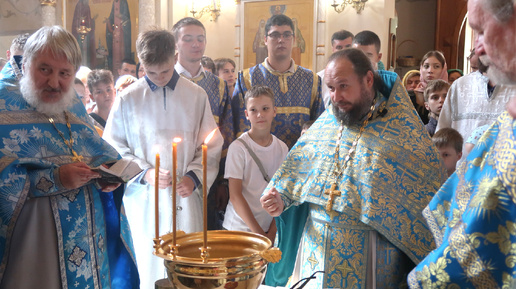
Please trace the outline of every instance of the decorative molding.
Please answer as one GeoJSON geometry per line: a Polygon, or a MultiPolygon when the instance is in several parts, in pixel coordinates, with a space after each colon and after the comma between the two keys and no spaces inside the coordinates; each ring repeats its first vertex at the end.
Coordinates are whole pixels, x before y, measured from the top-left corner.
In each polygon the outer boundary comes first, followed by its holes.
{"type": "Polygon", "coordinates": [[[55,7],[56,5],[56,0],[41,0],[40,3],[43,6],[50,6],[55,7]]]}

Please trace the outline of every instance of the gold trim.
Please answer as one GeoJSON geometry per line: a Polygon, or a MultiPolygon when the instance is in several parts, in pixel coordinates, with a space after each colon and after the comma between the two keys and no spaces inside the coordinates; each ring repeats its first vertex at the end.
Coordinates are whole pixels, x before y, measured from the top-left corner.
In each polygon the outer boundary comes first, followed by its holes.
{"type": "Polygon", "coordinates": [[[236,47],[233,49],[240,49],[240,47],[236,47]]]}
{"type": "Polygon", "coordinates": [[[325,44],[319,44],[317,45],[315,46],[317,47],[325,47],[325,44]]]}
{"type": "Polygon", "coordinates": [[[242,27],[240,26],[242,25],[239,24],[235,25],[235,27],[242,27]]]}
{"type": "Polygon", "coordinates": [[[317,23],[326,23],[326,21],[324,20],[318,20],[317,23]]]}
{"type": "Polygon", "coordinates": [[[44,0],[40,1],[40,4],[43,6],[50,6],[55,7],[56,5],[56,0],[44,0]]]}
{"type": "Polygon", "coordinates": [[[297,114],[297,113],[301,114],[305,114],[310,115],[310,109],[306,107],[277,107],[277,114],[297,114]]]}
{"type": "Polygon", "coordinates": [[[326,54],[324,53],[316,53],[316,56],[323,56],[326,54]]]}

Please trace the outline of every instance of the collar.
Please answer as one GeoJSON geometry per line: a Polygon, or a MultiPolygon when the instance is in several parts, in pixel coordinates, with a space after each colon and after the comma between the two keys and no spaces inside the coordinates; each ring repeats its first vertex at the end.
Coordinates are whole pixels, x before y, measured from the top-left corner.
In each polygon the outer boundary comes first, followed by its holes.
{"type": "Polygon", "coordinates": [[[285,72],[295,73],[296,69],[297,69],[295,63],[293,59],[291,59],[291,64],[289,68],[284,72],[281,72],[276,70],[271,67],[268,61],[268,57],[264,59],[263,65],[269,70],[278,73],[287,73],[285,72]]]}
{"type": "Polygon", "coordinates": [[[18,80],[20,80],[23,74],[21,70],[22,66],[22,56],[20,55],[15,55],[10,58],[11,67],[15,76],[18,80]]]}
{"type": "MultiPolygon", "coordinates": [[[[180,77],[176,70],[174,68],[174,72],[172,77],[169,82],[165,85],[165,87],[169,87],[170,89],[174,90],[178,81],[180,77]]],[[[149,79],[147,75],[145,75],[145,79],[149,86],[152,91],[158,90],[159,86],[155,84],[149,79]]]]}
{"type": "Polygon", "coordinates": [[[202,73],[206,77],[205,71],[201,64],[200,66],[199,64],[199,69],[196,75],[192,76],[178,61],[175,66],[175,69],[178,73],[179,74],[187,78],[191,79],[199,77],[202,73]]]}

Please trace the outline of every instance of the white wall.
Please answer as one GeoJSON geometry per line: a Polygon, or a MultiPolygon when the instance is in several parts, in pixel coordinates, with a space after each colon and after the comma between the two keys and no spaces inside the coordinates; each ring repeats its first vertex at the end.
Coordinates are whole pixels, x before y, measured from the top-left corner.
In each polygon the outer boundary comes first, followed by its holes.
{"type": "Polygon", "coordinates": [[[325,45],[327,58],[331,53],[331,37],[333,33],[339,30],[344,29],[356,34],[364,30],[369,30],[375,32],[380,38],[382,44],[381,49],[383,55],[382,60],[386,64],[388,50],[389,28],[389,19],[395,17],[395,0],[369,0],[365,5],[365,7],[361,14],[357,14],[355,9],[348,5],[343,12],[337,13],[330,5],[332,1],[326,0],[320,0],[327,2],[326,19],[326,40],[325,45]]]}
{"type": "MultiPolygon", "coordinates": [[[[216,21],[211,21],[211,15],[203,15],[199,20],[202,22],[206,29],[207,39],[207,44],[205,54],[213,59],[223,57],[234,58],[235,38],[235,29],[236,5],[234,0],[220,0],[220,15],[216,21]]],[[[168,23],[170,29],[179,20],[185,17],[190,17],[193,15],[189,12],[191,9],[191,1],[176,1],[170,0],[169,13],[172,17],[168,23]]],[[[194,3],[201,3],[202,1],[197,1],[194,3]]]]}

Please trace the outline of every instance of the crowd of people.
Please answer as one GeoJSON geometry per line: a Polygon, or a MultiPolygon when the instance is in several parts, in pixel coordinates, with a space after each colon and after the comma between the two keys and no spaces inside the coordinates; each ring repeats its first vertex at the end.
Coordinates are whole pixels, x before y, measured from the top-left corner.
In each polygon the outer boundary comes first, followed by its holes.
{"type": "Polygon", "coordinates": [[[280,263],[270,264],[264,283],[270,286],[290,286],[305,279],[311,288],[510,288],[516,286],[515,254],[516,234],[515,175],[516,60],[513,49],[516,38],[516,1],[468,0],[469,22],[476,34],[475,47],[468,58],[474,70],[465,74],[461,69],[448,69],[445,57],[438,51],[430,51],[422,57],[419,70],[411,70],[402,77],[383,68],[380,37],[371,31],[336,31],[331,38],[332,53],[324,70],[316,73],[295,63],[291,54],[297,34],[292,19],[283,14],[275,15],[266,21],[264,40],[268,55],[263,62],[237,73],[234,60],[227,58],[212,59],[204,55],[208,37],[201,21],[188,17],[177,21],[171,30],[156,28],[140,33],[136,42],[137,62],[125,58],[117,71],[81,67],[81,48],[72,34],[59,26],[43,27],[34,33],[18,35],[13,41],[0,74],[0,134],[4,143],[0,148],[0,196],[4,196],[0,212],[0,288],[153,288],[156,281],[167,277],[162,259],[153,255],[155,188],[159,188],[159,231],[163,234],[172,230],[172,210],[177,211],[176,228],[187,233],[202,231],[203,183],[209,187],[208,229],[254,232],[270,239],[283,252],[280,263]],[[126,183],[109,182],[97,171],[100,166],[108,167],[122,158],[138,165],[143,171],[126,183]],[[179,138],[177,159],[177,207],[172,209],[172,139],[179,138]],[[207,135],[214,131],[207,160],[207,179],[203,181],[202,146],[207,135]]]}

